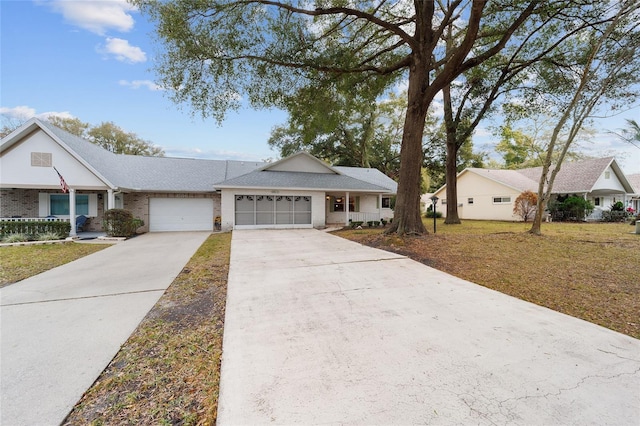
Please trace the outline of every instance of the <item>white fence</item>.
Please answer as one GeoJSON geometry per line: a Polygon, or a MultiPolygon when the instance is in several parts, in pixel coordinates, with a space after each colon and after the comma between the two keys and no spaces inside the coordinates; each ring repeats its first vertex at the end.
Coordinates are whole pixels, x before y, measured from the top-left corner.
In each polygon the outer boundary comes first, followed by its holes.
{"type": "Polygon", "coordinates": [[[56,221],[69,222],[70,220],[71,219],[66,219],[54,217],[33,218],[13,217],[0,217],[0,221],[26,222],[45,221],[56,221]]]}

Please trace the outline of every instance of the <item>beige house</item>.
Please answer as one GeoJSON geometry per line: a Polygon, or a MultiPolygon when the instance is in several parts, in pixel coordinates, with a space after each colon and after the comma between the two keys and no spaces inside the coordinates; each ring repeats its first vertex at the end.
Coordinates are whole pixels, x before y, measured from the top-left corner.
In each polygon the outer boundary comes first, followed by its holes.
{"type": "MultiPolygon", "coordinates": [[[[525,191],[537,193],[542,167],[515,170],[467,168],[457,175],[458,213],[461,219],[518,221],[522,219],[513,213],[514,203],[518,196],[525,191]]],[[[616,201],[621,201],[627,205],[632,201],[633,187],[613,157],[603,158],[564,163],[556,178],[552,192],[554,198],[575,195],[589,200],[595,205],[595,211],[586,219],[599,220],[604,210],[608,210],[616,201]]],[[[446,184],[434,193],[440,199],[438,211],[446,212],[444,205],[452,201],[446,199],[446,184]]]]}

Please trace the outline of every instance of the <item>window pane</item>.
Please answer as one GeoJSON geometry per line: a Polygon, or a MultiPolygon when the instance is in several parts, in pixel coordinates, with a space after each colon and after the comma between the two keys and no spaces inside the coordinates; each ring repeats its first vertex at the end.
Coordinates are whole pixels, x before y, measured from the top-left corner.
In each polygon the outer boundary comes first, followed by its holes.
{"type": "MultiPolygon", "coordinates": [[[[60,215],[65,216],[70,214],[69,209],[69,195],[65,194],[50,194],[50,215],[60,215]]],[[[89,212],[89,195],[76,195],[76,215],[83,215],[88,216],[89,212]]]]}
{"type": "Polygon", "coordinates": [[[51,194],[50,199],[50,215],[69,215],[69,195],[51,194]]]}

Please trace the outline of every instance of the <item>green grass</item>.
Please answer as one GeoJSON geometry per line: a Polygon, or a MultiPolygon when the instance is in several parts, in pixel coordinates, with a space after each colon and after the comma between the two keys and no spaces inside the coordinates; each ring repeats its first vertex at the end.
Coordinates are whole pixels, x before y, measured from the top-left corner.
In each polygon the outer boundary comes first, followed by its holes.
{"type": "Polygon", "coordinates": [[[99,244],[91,244],[69,242],[63,243],[37,245],[17,246],[10,246],[0,247],[0,287],[25,279],[32,276],[106,248],[109,245],[99,244]]]}

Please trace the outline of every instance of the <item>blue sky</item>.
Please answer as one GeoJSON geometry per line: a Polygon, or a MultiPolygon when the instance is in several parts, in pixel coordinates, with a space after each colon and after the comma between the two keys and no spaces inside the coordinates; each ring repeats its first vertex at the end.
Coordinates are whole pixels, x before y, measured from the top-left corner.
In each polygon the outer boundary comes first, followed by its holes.
{"type": "MultiPolygon", "coordinates": [[[[177,106],[154,83],[153,59],[161,47],[154,39],[153,27],[147,19],[123,0],[100,1],[22,0],[0,0],[0,50],[1,54],[0,85],[0,111],[3,116],[25,120],[33,116],[43,117],[51,114],[77,118],[94,125],[104,121],[112,121],[122,128],[162,147],[168,156],[221,159],[258,160],[278,157],[278,153],[270,150],[267,143],[272,127],[285,122],[286,114],[281,111],[255,111],[247,108],[237,112],[231,111],[220,127],[213,119],[203,119],[198,115],[192,116],[189,105],[177,106]]],[[[616,155],[625,173],[640,173],[640,148],[625,144],[606,132],[624,127],[624,117],[640,121],[640,106],[621,115],[595,122],[594,126],[598,132],[593,143],[582,144],[580,149],[593,156],[616,155]]],[[[481,127],[473,140],[477,149],[488,150],[496,139],[481,127]]]]}

